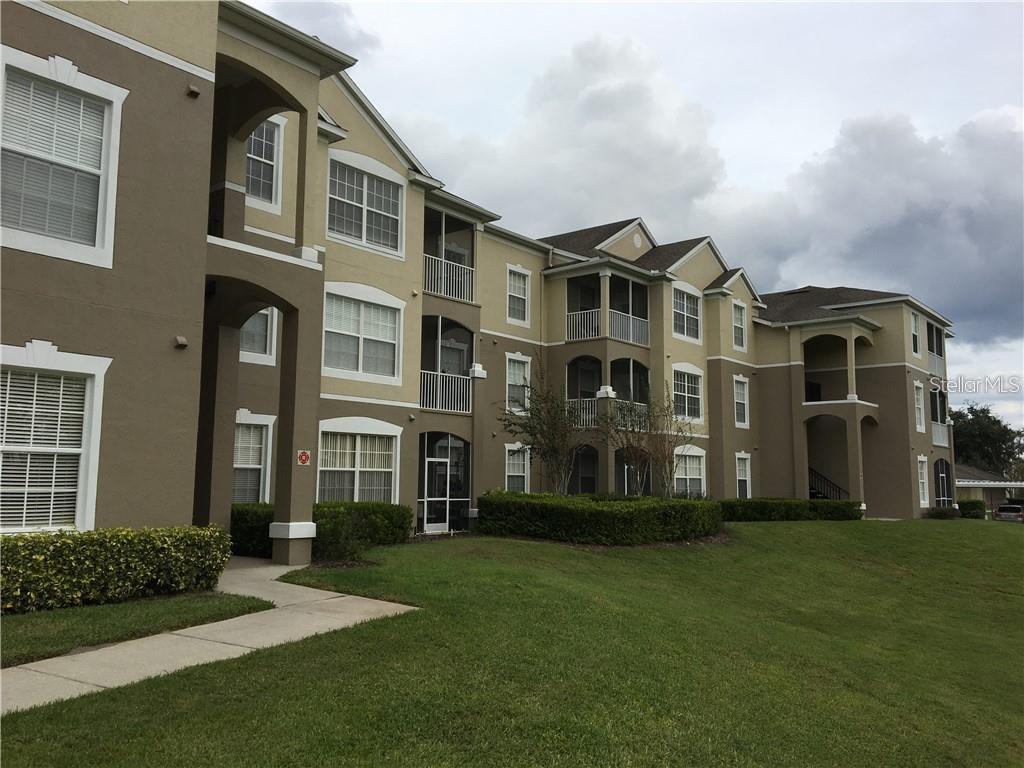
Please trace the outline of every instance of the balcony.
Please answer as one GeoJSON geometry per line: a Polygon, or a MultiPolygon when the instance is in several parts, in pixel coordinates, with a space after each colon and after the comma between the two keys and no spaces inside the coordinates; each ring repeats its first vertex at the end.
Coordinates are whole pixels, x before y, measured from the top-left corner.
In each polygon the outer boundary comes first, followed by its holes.
{"type": "Polygon", "coordinates": [[[932,442],[934,446],[947,447],[950,445],[949,432],[950,434],[949,424],[945,423],[932,422],[932,442]]]}
{"type": "Polygon", "coordinates": [[[611,400],[611,407],[616,425],[622,429],[636,431],[646,431],[648,418],[648,404],[641,402],[634,402],[626,400],[611,400]]]}
{"type": "Polygon", "coordinates": [[[568,312],[566,318],[566,341],[579,341],[598,338],[600,334],[600,309],[591,309],[572,312],[568,312]]]}
{"type": "Polygon", "coordinates": [[[428,293],[465,302],[474,302],[474,267],[468,266],[433,256],[425,255],[424,290],[428,293]]]}
{"type": "Polygon", "coordinates": [[[597,425],[598,419],[598,398],[578,398],[567,400],[567,408],[573,418],[574,425],[578,428],[593,428],[597,425]]]}
{"type": "Polygon", "coordinates": [[[645,346],[649,346],[649,320],[614,310],[609,310],[610,336],[615,339],[645,346]]]}
{"type": "Polygon", "coordinates": [[[472,396],[471,377],[467,376],[429,371],[421,371],[420,384],[420,407],[429,410],[468,414],[472,412],[472,396]]]}
{"type": "Polygon", "coordinates": [[[932,352],[928,352],[928,369],[930,374],[944,379],[946,376],[945,358],[932,352]]]}

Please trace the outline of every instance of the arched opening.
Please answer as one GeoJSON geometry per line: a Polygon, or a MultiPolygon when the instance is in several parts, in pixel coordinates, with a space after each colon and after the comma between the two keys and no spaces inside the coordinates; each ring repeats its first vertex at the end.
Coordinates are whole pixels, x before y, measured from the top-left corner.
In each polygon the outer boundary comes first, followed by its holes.
{"type": "Polygon", "coordinates": [[[573,467],[568,490],[572,494],[593,494],[598,492],[599,456],[597,449],[589,445],[579,447],[574,458],[573,467]]]}
{"type": "Polygon", "coordinates": [[[614,455],[615,472],[614,489],[616,494],[629,496],[650,495],[652,486],[651,479],[650,457],[645,451],[636,447],[617,448],[614,455]]]}
{"type": "Polygon", "coordinates": [[[807,451],[809,482],[809,498],[850,499],[850,489],[849,464],[847,453],[847,422],[842,418],[827,414],[821,414],[806,420],[807,451]]]}
{"type": "Polygon", "coordinates": [[[417,520],[417,530],[424,533],[440,533],[468,530],[471,487],[471,449],[470,442],[453,434],[441,432],[425,432],[420,435],[419,452],[419,492],[417,520]]]}
{"type": "Polygon", "coordinates": [[[803,344],[805,388],[805,402],[813,402],[846,400],[848,392],[846,367],[847,363],[846,338],[832,334],[821,334],[806,340],[803,344]]]}
{"type": "Polygon", "coordinates": [[[428,315],[423,317],[421,335],[420,405],[424,408],[459,413],[470,413],[472,408],[470,369],[473,362],[473,333],[457,322],[445,317],[428,315]]]}
{"type": "Polygon", "coordinates": [[[952,472],[950,462],[943,458],[940,458],[935,461],[933,466],[934,482],[934,506],[939,507],[951,507],[953,504],[953,495],[952,472]]]}
{"type": "Polygon", "coordinates": [[[648,404],[650,394],[649,369],[641,363],[630,358],[620,358],[612,361],[610,365],[611,371],[611,385],[616,394],[617,399],[637,403],[648,404]]]}
{"type": "Polygon", "coordinates": [[[597,422],[597,398],[601,385],[602,368],[601,361],[596,358],[588,356],[573,358],[567,365],[566,374],[566,396],[576,416],[577,426],[585,428],[595,426],[597,422]]]}

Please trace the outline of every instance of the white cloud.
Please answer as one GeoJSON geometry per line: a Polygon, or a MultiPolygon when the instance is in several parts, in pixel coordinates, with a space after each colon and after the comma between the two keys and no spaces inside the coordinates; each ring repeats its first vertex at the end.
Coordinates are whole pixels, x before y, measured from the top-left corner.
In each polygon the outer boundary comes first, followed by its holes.
{"type": "Polygon", "coordinates": [[[994,411],[1015,428],[1024,428],[1024,391],[1021,387],[1024,370],[1024,340],[1017,339],[985,344],[970,344],[954,339],[947,346],[948,369],[947,375],[952,385],[960,391],[950,391],[950,406],[959,408],[969,401],[992,405],[994,411]]]}

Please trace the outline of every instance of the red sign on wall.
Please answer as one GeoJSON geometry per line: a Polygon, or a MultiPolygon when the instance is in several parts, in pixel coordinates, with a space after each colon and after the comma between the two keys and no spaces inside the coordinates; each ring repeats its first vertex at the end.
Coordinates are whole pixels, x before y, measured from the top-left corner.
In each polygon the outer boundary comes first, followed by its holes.
{"type": "Polygon", "coordinates": [[[311,452],[308,450],[297,450],[297,464],[300,466],[308,466],[311,461],[311,452]]]}

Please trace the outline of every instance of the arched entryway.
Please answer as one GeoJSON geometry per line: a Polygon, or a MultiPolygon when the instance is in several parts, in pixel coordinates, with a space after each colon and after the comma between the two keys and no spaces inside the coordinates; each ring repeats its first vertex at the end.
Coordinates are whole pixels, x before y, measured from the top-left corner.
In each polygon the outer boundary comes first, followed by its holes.
{"type": "Polygon", "coordinates": [[[597,493],[599,472],[599,457],[597,449],[589,445],[584,445],[579,447],[575,455],[569,487],[569,494],[590,494],[597,493]]]}
{"type": "Polygon", "coordinates": [[[847,424],[845,419],[831,414],[821,414],[806,420],[808,470],[809,476],[809,497],[824,499],[849,499],[851,486],[847,450],[847,424]]]}
{"type": "Polygon", "coordinates": [[[420,435],[419,452],[419,465],[417,531],[429,534],[468,530],[471,487],[471,449],[470,442],[454,434],[439,432],[425,432],[420,435]]]}

